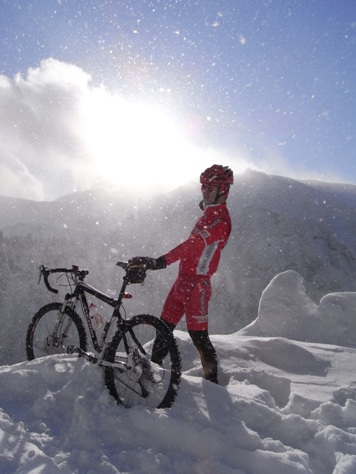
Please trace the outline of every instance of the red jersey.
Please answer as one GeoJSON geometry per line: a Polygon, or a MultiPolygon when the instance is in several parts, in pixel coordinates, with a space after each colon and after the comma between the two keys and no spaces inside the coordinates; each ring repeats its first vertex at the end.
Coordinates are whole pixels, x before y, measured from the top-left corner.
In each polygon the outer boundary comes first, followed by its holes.
{"type": "Polygon", "coordinates": [[[229,238],[231,231],[231,220],[229,212],[225,203],[223,204],[208,206],[196,224],[187,240],[182,243],[166,254],[164,255],[168,266],[169,265],[180,259],[179,274],[203,276],[211,277],[217,270],[220,258],[221,251],[225,246],[229,238]]]}

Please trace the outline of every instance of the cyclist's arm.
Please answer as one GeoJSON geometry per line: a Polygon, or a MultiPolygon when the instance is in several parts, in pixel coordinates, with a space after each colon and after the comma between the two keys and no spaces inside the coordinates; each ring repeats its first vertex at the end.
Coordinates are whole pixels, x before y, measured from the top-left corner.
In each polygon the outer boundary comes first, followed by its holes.
{"type": "Polygon", "coordinates": [[[158,258],[144,257],[135,257],[128,262],[131,263],[136,263],[145,264],[148,270],[153,270],[162,269],[171,264],[179,260],[197,260],[202,253],[205,247],[215,242],[222,242],[222,247],[224,247],[229,237],[231,229],[230,223],[223,219],[217,219],[201,229],[198,225],[195,227],[188,239],[183,242],[167,253],[158,258]]]}
{"type": "Polygon", "coordinates": [[[227,242],[230,232],[230,225],[225,221],[221,219],[215,226],[208,230],[205,229],[199,230],[193,235],[166,254],[164,255],[167,265],[169,265],[179,260],[183,259],[192,258],[198,254],[200,255],[205,247],[217,241],[227,242]]]}

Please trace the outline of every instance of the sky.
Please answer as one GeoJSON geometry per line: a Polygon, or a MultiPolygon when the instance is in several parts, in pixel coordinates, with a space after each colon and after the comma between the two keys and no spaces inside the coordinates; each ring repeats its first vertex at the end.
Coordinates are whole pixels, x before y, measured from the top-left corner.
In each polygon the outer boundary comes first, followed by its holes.
{"type": "Polygon", "coordinates": [[[288,271],[275,276],[261,296],[259,316],[242,331],[227,335],[211,336],[220,358],[219,386],[203,379],[200,360],[187,332],[175,331],[182,358],[183,372],[177,397],[172,407],[160,410],[145,406],[127,409],[118,406],[105,387],[103,369],[75,356],[57,355],[0,367],[0,469],[2,474],[56,473],[67,474],[118,474],[122,473],[147,474],[213,474],[352,474],[356,472],[356,391],[354,371],[355,339],[350,340],[350,334],[355,334],[355,293],[337,293],[325,295],[317,306],[304,292],[302,277],[296,272],[288,271]]]}
{"type": "Polygon", "coordinates": [[[67,193],[96,186],[118,191],[167,190],[197,179],[201,171],[215,162],[230,165],[237,174],[247,168],[298,178],[356,183],[355,137],[356,121],[356,5],[354,0],[269,0],[122,1],[64,0],[14,1],[0,0],[0,194],[39,200],[52,199],[67,193]]]}

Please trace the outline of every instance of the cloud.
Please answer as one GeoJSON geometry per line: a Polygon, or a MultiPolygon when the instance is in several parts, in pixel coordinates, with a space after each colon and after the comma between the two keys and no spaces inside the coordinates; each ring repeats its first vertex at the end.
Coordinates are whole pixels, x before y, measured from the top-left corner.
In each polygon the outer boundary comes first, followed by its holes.
{"type": "Polygon", "coordinates": [[[15,157],[8,154],[2,151],[0,165],[0,184],[1,194],[3,195],[19,197],[29,199],[42,200],[44,196],[42,185],[33,175],[31,175],[25,165],[15,157]]]}
{"type": "Polygon", "coordinates": [[[299,162],[295,162],[287,159],[283,152],[283,144],[280,144],[279,147],[267,147],[263,148],[261,153],[262,157],[255,168],[268,174],[282,176],[306,181],[313,180],[327,182],[345,182],[345,178],[335,172],[335,171],[328,169],[327,165],[325,165],[322,171],[317,171],[318,164],[313,171],[310,164],[305,162],[307,161],[302,156],[299,162]]]}
{"type": "Polygon", "coordinates": [[[7,186],[1,188],[3,193],[16,196],[23,195],[24,191],[19,190],[19,185],[28,183],[27,196],[37,200],[40,196],[54,198],[59,191],[58,186],[63,186],[63,192],[73,190],[74,178],[73,169],[85,166],[85,158],[82,154],[73,130],[73,125],[81,95],[88,90],[90,77],[79,68],[51,59],[42,62],[39,68],[29,70],[25,78],[17,74],[12,80],[4,76],[0,76],[0,137],[2,145],[0,152],[1,168],[5,176],[12,176],[11,180],[7,186]],[[11,182],[15,186],[11,190],[11,182]]]}
{"type": "Polygon", "coordinates": [[[146,189],[155,192],[171,189],[197,178],[202,170],[216,162],[229,165],[237,172],[252,166],[247,158],[228,155],[212,148],[204,149],[192,141],[193,137],[186,132],[189,127],[189,117],[184,117],[184,124],[159,103],[129,98],[92,83],[92,77],[77,66],[50,58],[41,62],[39,67],[29,69],[25,77],[19,74],[11,78],[0,76],[0,138],[2,145],[0,152],[1,193],[13,196],[49,200],[73,191],[96,187],[103,187],[110,190],[120,189],[138,193],[146,189]]]}

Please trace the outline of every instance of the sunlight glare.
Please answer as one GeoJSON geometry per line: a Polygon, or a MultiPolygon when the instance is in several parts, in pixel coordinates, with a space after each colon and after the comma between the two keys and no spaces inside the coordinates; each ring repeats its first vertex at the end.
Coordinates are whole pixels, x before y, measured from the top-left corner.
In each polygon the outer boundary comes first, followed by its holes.
{"type": "Polygon", "coordinates": [[[165,191],[183,185],[198,176],[203,168],[210,165],[196,147],[186,141],[178,126],[162,107],[149,103],[129,101],[117,95],[113,95],[104,89],[97,89],[84,99],[82,105],[80,131],[88,157],[97,176],[97,182],[107,183],[112,191],[120,187],[131,189],[133,186],[141,192],[148,190],[165,191]]]}

